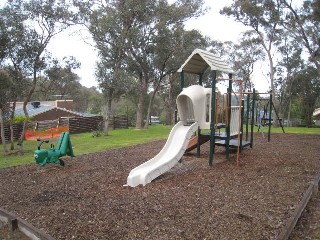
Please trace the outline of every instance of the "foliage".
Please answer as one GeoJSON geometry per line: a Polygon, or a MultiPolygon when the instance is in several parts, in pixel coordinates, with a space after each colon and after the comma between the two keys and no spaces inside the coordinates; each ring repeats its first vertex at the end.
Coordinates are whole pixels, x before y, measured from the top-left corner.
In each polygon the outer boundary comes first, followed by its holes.
{"type": "Polygon", "coordinates": [[[303,112],[305,117],[307,127],[308,126],[309,127],[313,126],[312,119],[312,115],[314,111],[315,107],[316,101],[320,96],[320,80],[317,71],[314,67],[308,66],[306,68],[301,70],[295,77],[295,85],[296,89],[295,90],[299,97],[300,97],[303,108],[303,112]]]}
{"type": "MultiPolygon", "coordinates": [[[[19,116],[15,116],[13,120],[13,123],[23,123],[25,120],[25,116],[21,115],[17,115],[19,116]]],[[[33,120],[32,116],[31,118],[30,116],[28,119],[28,122],[32,122],[33,120]]]]}
{"type": "Polygon", "coordinates": [[[23,109],[26,117],[22,134],[19,145],[22,151],[23,149],[23,138],[26,128],[29,115],[26,109],[26,104],[30,101],[36,87],[39,73],[45,68],[49,56],[46,50],[51,39],[70,25],[70,21],[74,21],[74,15],[70,12],[69,12],[67,3],[63,0],[54,0],[50,1],[34,0],[27,1],[15,0],[10,0],[0,12],[1,20],[3,29],[6,33],[10,41],[8,44],[8,59],[13,67],[16,74],[14,75],[18,78],[16,82],[23,80],[23,78],[28,77],[32,79],[31,85],[24,97],[23,109]]]}
{"type": "Polygon", "coordinates": [[[308,0],[304,1],[302,6],[298,8],[295,7],[291,1],[284,0],[283,3],[286,13],[283,17],[282,22],[283,26],[287,29],[290,36],[297,40],[297,41],[301,43],[301,47],[305,48],[309,55],[309,61],[313,63],[318,71],[318,75],[320,76],[320,43],[319,38],[320,26],[320,18],[314,17],[319,14],[319,0],[308,0]]]}
{"type": "MultiPolygon", "coordinates": [[[[130,0],[125,2],[119,0],[110,2],[103,5],[95,4],[94,1],[87,2],[79,1],[76,3],[92,35],[98,49],[101,60],[98,66],[98,74],[100,81],[100,86],[110,98],[114,95],[120,95],[124,80],[131,80],[127,77],[134,77],[134,81],[138,82],[138,95],[139,93],[136,127],[142,129],[144,117],[144,107],[146,103],[145,97],[151,87],[155,92],[150,98],[147,116],[151,114],[150,113],[155,95],[168,74],[170,74],[178,68],[176,60],[183,44],[183,22],[192,17],[199,15],[202,11],[202,7],[203,1],[181,0],[169,5],[167,1],[153,1],[149,0],[139,1],[130,0]],[[126,76],[122,75],[125,70],[126,76]],[[121,91],[117,94],[117,90],[121,91]]],[[[109,102],[108,109],[112,109],[111,108],[109,102]]]]}
{"type": "MultiPolygon", "coordinates": [[[[269,66],[270,88],[275,94],[274,79],[274,59],[273,55],[276,44],[281,32],[280,24],[280,20],[281,10],[279,1],[275,0],[260,1],[250,0],[246,0],[242,1],[235,1],[230,7],[226,7],[220,12],[228,16],[232,16],[236,21],[240,22],[244,25],[249,27],[253,30],[251,33],[251,41],[255,42],[255,44],[260,45],[264,50],[268,60],[269,66]]],[[[276,103],[275,99],[273,94],[273,102],[276,103]]]]}
{"type": "Polygon", "coordinates": [[[40,99],[46,100],[55,99],[64,99],[77,89],[79,81],[79,77],[72,71],[80,67],[81,64],[73,57],[64,57],[61,63],[54,59],[51,64],[47,68],[44,72],[45,74],[44,76],[38,79],[37,87],[35,91],[40,99]]]}

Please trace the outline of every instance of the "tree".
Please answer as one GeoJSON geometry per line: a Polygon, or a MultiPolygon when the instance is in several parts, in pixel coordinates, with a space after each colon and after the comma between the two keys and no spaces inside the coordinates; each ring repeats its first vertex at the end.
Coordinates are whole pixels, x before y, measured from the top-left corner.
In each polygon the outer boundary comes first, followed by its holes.
{"type": "Polygon", "coordinates": [[[1,14],[7,34],[10,39],[9,58],[16,71],[20,73],[20,75],[33,78],[28,92],[25,96],[23,106],[25,117],[24,126],[21,137],[19,141],[20,150],[23,151],[23,144],[24,135],[28,121],[29,116],[26,107],[36,87],[39,73],[44,69],[46,60],[47,60],[46,49],[51,39],[70,25],[70,21],[74,21],[74,16],[68,10],[68,5],[62,0],[45,0],[47,1],[37,0],[24,1],[18,0],[10,0],[5,7],[1,10],[1,14]]]}
{"type": "Polygon", "coordinates": [[[163,81],[160,86],[159,92],[158,92],[165,104],[166,115],[165,120],[167,125],[173,124],[175,108],[176,108],[176,98],[181,91],[179,83],[180,75],[175,72],[184,62],[193,51],[195,47],[205,49],[212,45],[210,40],[202,35],[198,30],[184,31],[180,36],[180,43],[172,46],[175,50],[172,57],[172,61],[168,62],[167,69],[171,69],[171,72],[164,77],[163,81]]]}
{"type": "Polygon", "coordinates": [[[42,98],[48,100],[51,96],[55,96],[61,99],[65,99],[65,95],[69,95],[77,89],[77,84],[79,81],[79,76],[72,71],[79,68],[81,64],[73,57],[64,57],[62,63],[55,60],[53,62],[53,66],[52,66],[44,71],[46,77],[39,78],[38,83],[37,91],[41,92],[42,98]]]}
{"type": "Polygon", "coordinates": [[[99,84],[99,88],[102,89],[103,95],[107,102],[104,116],[104,135],[109,135],[109,122],[111,118],[111,110],[113,101],[118,99],[127,91],[129,83],[128,79],[126,75],[122,73],[121,69],[117,68],[116,72],[108,72],[108,62],[103,60],[97,63],[96,74],[97,79],[99,84]]]}
{"type": "Polygon", "coordinates": [[[286,28],[291,35],[293,37],[304,46],[307,51],[309,55],[309,59],[315,66],[318,72],[319,77],[320,75],[320,34],[319,36],[320,28],[320,19],[319,14],[320,10],[320,6],[319,0],[306,0],[300,8],[295,8],[291,1],[282,0],[283,4],[286,10],[287,10],[287,14],[283,16],[282,22],[284,27],[286,28]]]}
{"type": "Polygon", "coordinates": [[[288,127],[291,125],[291,111],[293,100],[296,94],[293,90],[295,88],[294,83],[295,75],[301,70],[303,63],[301,56],[302,50],[299,43],[286,35],[285,36],[279,48],[279,52],[281,55],[281,60],[279,61],[278,72],[280,72],[280,80],[276,81],[276,84],[280,86],[280,104],[281,108],[280,112],[287,110],[288,127]]]}
{"type": "Polygon", "coordinates": [[[315,109],[315,105],[317,101],[317,100],[320,96],[320,80],[317,71],[317,69],[312,66],[307,66],[306,68],[302,69],[299,73],[295,75],[295,90],[299,97],[300,97],[302,106],[303,106],[303,111],[306,122],[307,127],[311,127],[313,126],[312,119],[312,115],[315,109]]]}
{"type": "MultiPolygon", "coordinates": [[[[224,7],[221,13],[232,17],[237,21],[242,23],[242,24],[251,28],[255,34],[253,36],[256,41],[261,45],[265,52],[269,63],[269,68],[270,88],[273,93],[272,97],[273,102],[276,103],[274,82],[275,68],[274,58],[273,55],[277,40],[281,31],[280,24],[281,9],[281,5],[279,0],[268,0],[264,1],[248,0],[243,0],[241,1],[236,1],[229,7],[224,7]]],[[[274,124],[277,125],[277,121],[274,121],[274,124]]],[[[275,116],[272,117],[275,119],[275,116]]]]}
{"type": "Polygon", "coordinates": [[[11,87],[12,83],[9,74],[5,71],[0,69],[0,87],[1,85],[0,92],[0,128],[2,143],[3,150],[6,154],[8,151],[6,145],[5,135],[4,126],[4,113],[8,112],[10,101],[11,94],[12,90],[11,87]]]}
{"type": "MultiPolygon", "coordinates": [[[[171,5],[165,0],[159,0],[155,1],[151,0],[136,1],[132,0],[128,1],[118,0],[101,4],[97,3],[83,2],[77,2],[77,5],[82,13],[91,13],[88,15],[82,14],[84,21],[90,23],[89,29],[93,37],[102,59],[108,62],[108,79],[118,80],[119,69],[125,69],[128,76],[134,76],[139,84],[139,99],[136,123],[136,128],[143,128],[145,119],[144,108],[146,100],[145,97],[151,88],[158,88],[159,84],[169,72],[165,66],[172,57],[175,47],[171,48],[171,52],[159,52],[160,46],[164,39],[167,44],[171,39],[172,33],[176,31],[181,31],[182,23],[188,19],[201,13],[203,1],[187,0],[180,0],[171,5]]],[[[148,107],[151,108],[153,96],[148,107]]],[[[166,47],[163,43],[161,46],[166,47]]]]}
{"type": "Polygon", "coordinates": [[[105,97],[107,103],[106,104],[104,118],[104,134],[108,136],[109,126],[109,121],[111,113],[111,108],[113,100],[118,99],[123,94],[124,94],[129,84],[130,78],[123,74],[124,62],[125,54],[127,49],[128,35],[133,24],[125,18],[130,17],[125,15],[126,4],[125,1],[111,1],[101,5],[99,1],[76,1],[75,4],[77,6],[82,17],[82,22],[88,29],[91,34],[96,46],[98,50],[98,56],[100,60],[97,62],[96,75],[99,85],[105,97]]]}

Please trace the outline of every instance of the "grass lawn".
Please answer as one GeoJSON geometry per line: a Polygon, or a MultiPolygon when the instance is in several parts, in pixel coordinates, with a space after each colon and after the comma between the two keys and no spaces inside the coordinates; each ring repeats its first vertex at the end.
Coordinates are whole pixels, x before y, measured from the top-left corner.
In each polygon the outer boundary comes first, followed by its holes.
{"type": "MultiPolygon", "coordinates": [[[[74,152],[76,156],[78,155],[95,152],[102,151],[113,148],[117,148],[139,144],[155,140],[167,138],[172,126],[152,125],[148,129],[142,130],[136,130],[133,128],[125,129],[111,130],[109,136],[92,137],[92,133],[75,134],[71,135],[71,140],[74,152]]],[[[23,155],[19,154],[15,151],[10,151],[9,155],[3,155],[2,146],[1,144],[0,163],[0,168],[4,168],[24,164],[34,163],[33,151],[37,149],[38,141],[24,141],[24,147],[25,151],[23,155]]],[[[320,134],[320,128],[286,127],[285,130],[286,133],[320,134]]],[[[41,148],[48,149],[51,143],[55,144],[58,139],[52,139],[49,144],[43,144],[41,148]]],[[[270,133],[282,133],[282,128],[273,128],[270,133]]],[[[268,127],[264,127],[265,135],[268,131],[268,127]]],[[[257,127],[255,127],[253,131],[257,132],[257,127]]],[[[271,139],[272,141],[272,134],[271,139]]]]}
{"type": "MultiPolygon", "coordinates": [[[[140,130],[135,130],[134,128],[124,129],[110,130],[109,136],[105,136],[93,137],[91,132],[87,133],[75,134],[70,135],[74,153],[77,156],[78,155],[95,152],[102,151],[113,148],[117,148],[139,144],[147,142],[154,140],[163,139],[167,138],[172,127],[173,126],[154,125],[150,125],[148,129],[140,130]]],[[[9,155],[3,155],[2,145],[1,144],[0,161],[0,168],[4,168],[24,164],[34,163],[33,151],[37,149],[38,143],[37,141],[33,141],[24,141],[24,150],[25,150],[23,155],[19,154],[15,151],[10,151],[9,155]]],[[[50,143],[56,144],[58,140],[57,138],[55,139],[50,139],[49,144],[43,143],[41,148],[46,149],[50,148],[50,143]]],[[[9,144],[7,147],[10,148],[9,144]]]]}

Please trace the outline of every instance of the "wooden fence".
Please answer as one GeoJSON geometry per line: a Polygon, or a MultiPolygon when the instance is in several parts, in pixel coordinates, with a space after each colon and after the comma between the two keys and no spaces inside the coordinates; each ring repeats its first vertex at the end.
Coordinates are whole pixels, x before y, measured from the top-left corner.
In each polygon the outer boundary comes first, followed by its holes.
{"type": "Polygon", "coordinates": [[[89,132],[94,130],[98,130],[99,128],[99,124],[103,121],[103,117],[101,116],[95,116],[91,117],[79,117],[71,118],[67,119],[69,120],[68,124],[69,126],[69,132],[72,134],[85,132],[89,132]]]}
{"type": "MultiPolygon", "coordinates": [[[[42,138],[46,138],[57,137],[56,134],[60,135],[59,129],[64,131],[68,131],[72,134],[87,132],[98,130],[102,128],[103,116],[93,116],[91,117],[82,117],[62,118],[55,120],[44,121],[38,122],[32,122],[28,124],[28,126],[25,137],[28,139],[35,139],[38,137],[42,138]]],[[[128,128],[128,120],[127,116],[114,116],[110,122],[110,128],[116,129],[119,128],[128,128]]],[[[23,123],[17,123],[13,125],[14,132],[13,136],[14,140],[19,140],[23,127],[23,123]]],[[[10,141],[10,130],[9,125],[5,125],[4,129],[5,131],[5,138],[7,142],[10,141]]],[[[1,135],[0,140],[1,142],[1,135]]]]}
{"type": "MultiPolygon", "coordinates": [[[[22,131],[23,127],[23,123],[15,123],[17,124],[13,124],[13,138],[14,140],[18,140],[20,138],[22,131]]],[[[4,128],[5,138],[6,142],[9,142],[11,137],[10,125],[9,127],[9,125],[5,125],[4,128]]],[[[2,141],[1,136],[1,134],[0,135],[0,141],[2,141]]],[[[0,134],[1,132],[1,130],[0,128],[0,134]]]]}
{"type": "Polygon", "coordinates": [[[115,129],[127,129],[129,124],[128,121],[128,117],[125,115],[121,115],[117,116],[113,116],[110,122],[110,128],[115,129]]]}

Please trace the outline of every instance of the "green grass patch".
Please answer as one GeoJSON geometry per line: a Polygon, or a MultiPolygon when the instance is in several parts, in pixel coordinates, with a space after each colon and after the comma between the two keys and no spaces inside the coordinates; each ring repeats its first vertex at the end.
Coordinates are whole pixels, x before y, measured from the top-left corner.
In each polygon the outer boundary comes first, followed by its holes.
{"type": "MultiPolygon", "coordinates": [[[[316,128],[298,127],[284,127],[285,134],[286,133],[303,134],[320,134],[320,128],[316,128]]],[[[282,128],[280,127],[277,128],[271,127],[271,133],[282,133],[282,128]]],[[[264,126],[263,129],[264,133],[267,133],[268,131],[268,126],[264,126]]],[[[258,131],[258,127],[256,125],[254,128],[254,132],[256,132],[258,131]]],[[[244,124],[243,129],[244,133],[246,129],[244,124]]],[[[251,127],[249,124],[249,132],[251,131],[251,127]]],[[[261,128],[260,131],[262,130],[261,128]]]]}
{"type": "MultiPolygon", "coordinates": [[[[135,145],[161,139],[166,139],[168,136],[172,126],[154,125],[150,125],[148,129],[138,130],[133,128],[125,129],[110,130],[109,136],[105,136],[93,137],[91,132],[87,133],[75,134],[70,135],[71,141],[75,155],[79,155],[96,152],[102,151],[113,148],[118,148],[135,145]]],[[[37,141],[24,141],[24,155],[19,154],[16,150],[10,151],[9,155],[4,155],[2,150],[0,155],[0,168],[4,168],[12,166],[34,163],[33,151],[37,149],[38,143],[37,141]]],[[[43,143],[41,148],[46,149],[50,148],[50,143],[56,144],[59,139],[50,139],[49,144],[43,143]]]]}

